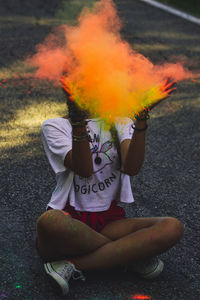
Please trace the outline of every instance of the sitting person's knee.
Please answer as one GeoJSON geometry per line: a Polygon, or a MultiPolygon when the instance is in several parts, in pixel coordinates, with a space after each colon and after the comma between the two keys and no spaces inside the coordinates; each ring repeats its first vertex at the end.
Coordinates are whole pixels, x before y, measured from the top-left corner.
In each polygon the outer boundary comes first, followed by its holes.
{"type": "Polygon", "coordinates": [[[49,236],[53,235],[55,233],[65,233],[66,235],[66,229],[70,227],[69,225],[71,221],[72,217],[68,214],[64,214],[63,211],[59,210],[48,210],[39,217],[36,224],[38,235],[49,236]]]}
{"type": "Polygon", "coordinates": [[[184,227],[182,223],[177,219],[173,217],[166,217],[165,219],[164,217],[163,223],[165,235],[165,237],[167,240],[173,242],[171,243],[176,243],[180,241],[183,235],[184,231],[184,227]]]}
{"type": "Polygon", "coordinates": [[[180,241],[183,235],[184,231],[184,226],[181,221],[175,218],[173,218],[174,220],[174,230],[178,241],[180,241]]]}

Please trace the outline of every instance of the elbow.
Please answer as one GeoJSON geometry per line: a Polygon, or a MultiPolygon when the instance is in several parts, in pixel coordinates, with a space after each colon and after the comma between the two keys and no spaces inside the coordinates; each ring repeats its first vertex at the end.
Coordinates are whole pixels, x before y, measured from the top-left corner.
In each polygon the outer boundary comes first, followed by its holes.
{"type": "Polygon", "coordinates": [[[143,163],[144,160],[143,160],[139,162],[138,163],[131,166],[129,163],[129,165],[125,164],[127,165],[124,167],[124,173],[130,176],[134,176],[138,175],[138,174],[140,171],[142,167],[143,163]]]}
{"type": "Polygon", "coordinates": [[[93,167],[87,170],[87,171],[83,173],[82,177],[87,178],[91,177],[94,171],[93,172],[93,167]]]}
{"type": "Polygon", "coordinates": [[[84,173],[86,172],[82,173],[78,172],[74,170],[72,170],[74,173],[82,178],[88,178],[92,176],[93,172],[89,173],[90,172],[84,173]]]}
{"type": "Polygon", "coordinates": [[[89,173],[86,173],[81,175],[81,174],[78,175],[84,178],[88,178],[92,176],[93,172],[89,173]]]}
{"type": "Polygon", "coordinates": [[[83,178],[87,178],[91,177],[93,173],[93,169],[89,170],[85,170],[84,172],[77,172],[78,175],[83,178]]]}
{"type": "Polygon", "coordinates": [[[132,176],[132,177],[137,175],[139,172],[139,171],[135,172],[125,172],[127,175],[132,176]]]}
{"type": "Polygon", "coordinates": [[[139,173],[141,168],[137,168],[139,169],[129,170],[128,169],[121,171],[124,173],[130,176],[135,176],[139,174],[137,173],[139,173]]]}
{"type": "Polygon", "coordinates": [[[128,176],[135,176],[139,174],[139,171],[135,172],[133,172],[128,176]]]}

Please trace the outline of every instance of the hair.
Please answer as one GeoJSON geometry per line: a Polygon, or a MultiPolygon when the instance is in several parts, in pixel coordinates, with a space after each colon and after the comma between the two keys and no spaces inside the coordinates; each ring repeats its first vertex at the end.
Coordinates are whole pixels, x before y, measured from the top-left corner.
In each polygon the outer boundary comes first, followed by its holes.
{"type": "Polygon", "coordinates": [[[117,131],[114,124],[112,124],[110,131],[111,132],[112,140],[112,141],[114,145],[117,150],[118,155],[119,159],[120,167],[121,169],[121,157],[120,144],[119,139],[117,133],[117,131]]]}

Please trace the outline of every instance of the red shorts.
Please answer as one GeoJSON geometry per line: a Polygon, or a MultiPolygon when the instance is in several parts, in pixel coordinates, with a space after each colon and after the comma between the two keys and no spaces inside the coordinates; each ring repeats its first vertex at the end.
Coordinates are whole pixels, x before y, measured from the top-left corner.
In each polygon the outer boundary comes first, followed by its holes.
{"type": "MultiPolygon", "coordinates": [[[[126,218],[124,209],[119,206],[117,206],[117,202],[116,201],[112,201],[110,208],[106,211],[98,212],[82,212],[76,211],[68,202],[63,210],[63,211],[68,212],[71,216],[71,217],[79,220],[86,224],[96,231],[99,232],[110,222],[126,218]]],[[[48,207],[47,211],[53,208],[49,207],[48,207]]]]}

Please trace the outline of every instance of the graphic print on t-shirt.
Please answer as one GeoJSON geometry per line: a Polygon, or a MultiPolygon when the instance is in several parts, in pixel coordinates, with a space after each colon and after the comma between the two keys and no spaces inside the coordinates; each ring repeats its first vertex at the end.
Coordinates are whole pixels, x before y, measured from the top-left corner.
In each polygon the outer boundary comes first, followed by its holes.
{"type": "Polygon", "coordinates": [[[91,148],[94,170],[92,176],[88,178],[83,178],[79,176],[75,175],[74,180],[74,185],[75,193],[78,193],[80,195],[86,194],[88,195],[105,192],[109,190],[115,190],[115,186],[116,186],[119,179],[119,175],[116,171],[116,162],[112,159],[116,157],[113,152],[114,148],[113,147],[113,143],[110,141],[109,136],[105,139],[103,144],[100,143],[100,134],[93,134],[93,140],[89,134],[89,141],[92,148],[91,148]],[[98,156],[100,163],[95,163],[95,160],[98,156]],[[105,170],[106,166],[108,169],[105,170]]]}
{"type": "Polygon", "coordinates": [[[103,169],[108,165],[112,164],[113,162],[109,155],[109,150],[112,149],[112,142],[109,141],[109,140],[103,143],[99,151],[98,147],[99,149],[100,136],[95,134],[93,140],[89,134],[89,142],[92,143],[92,144],[93,148],[91,148],[92,156],[94,164],[95,164],[95,158],[100,158],[101,164],[100,162],[99,167],[92,173],[94,174],[101,171],[103,169]],[[93,144],[96,140],[98,142],[98,146],[93,144]]]}

